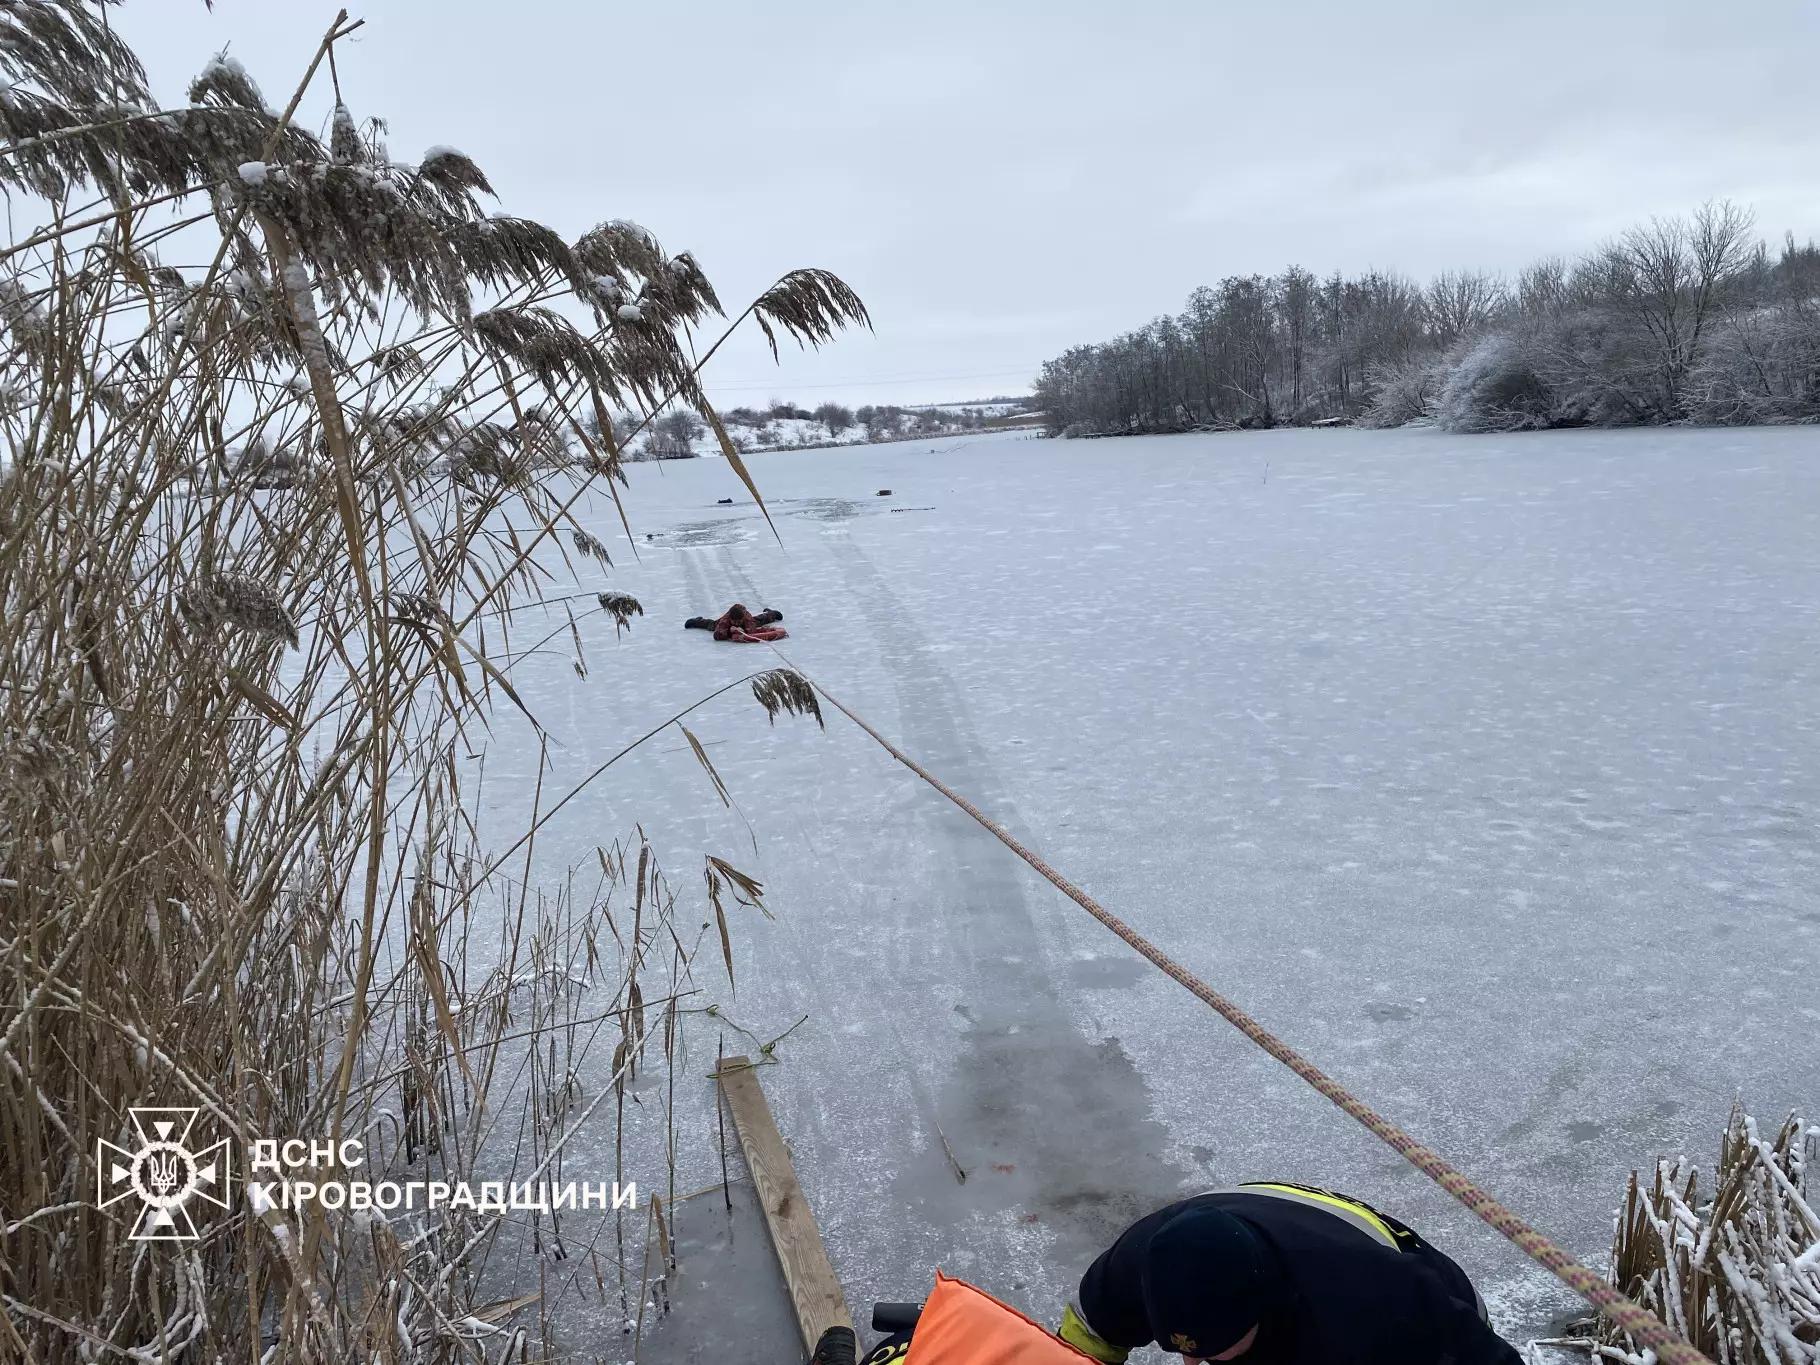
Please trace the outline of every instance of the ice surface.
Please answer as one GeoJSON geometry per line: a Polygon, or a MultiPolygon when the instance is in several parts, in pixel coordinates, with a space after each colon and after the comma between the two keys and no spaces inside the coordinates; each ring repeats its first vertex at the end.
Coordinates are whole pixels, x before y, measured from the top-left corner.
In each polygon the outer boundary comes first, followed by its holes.
{"type": "Polygon", "coordinates": [[[772,1247],[759,1202],[750,1185],[734,1184],[729,1188],[730,1210],[718,1187],[682,1204],[672,1216],[678,1259],[678,1273],[648,1301],[668,1310],[658,1315],[647,1310],[649,1334],[638,1358],[659,1365],[724,1365],[730,1353],[749,1360],[777,1361],[787,1365],[803,1356],[794,1311],[772,1247]]]}
{"type": "MultiPolygon", "coordinates": [[[[1066,442],[990,437],[749,458],[782,537],[781,548],[724,463],[633,467],[634,560],[604,492],[584,524],[614,551],[581,585],[632,592],[647,613],[625,637],[591,617],[585,681],[550,650],[519,662],[513,680],[553,737],[545,803],[665,716],[776,657],[680,628],[735,601],[785,612],[784,653],[1172,954],[1583,1257],[1602,1267],[1625,1174],[1665,1153],[1710,1157],[1734,1096],[1767,1118],[1820,1100],[1820,897],[1815,883],[1820,777],[1814,649],[1820,623],[1820,434],[1794,428],[1454,437],[1436,432],[1320,431],[1066,442]]],[[[768,1040],[808,1013],[760,1076],[857,1313],[872,1299],[918,1297],[938,1264],[1049,1320],[1092,1255],[1132,1217],[1185,1191],[1268,1176],[1333,1184],[1400,1214],[1470,1269],[1510,1335],[1543,1332],[1572,1302],[1563,1290],[1401,1160],[1096,925],[832,712],[826,732],[788,717],[772,726],[740,688],[689,719],[740,807],[728,812],[674,731],[634,752],[544,829],[539,853],[575,865],[642,822],[685,892],[708,851],[760,876],[776,918],[736,917],[737,995],[705,952],[699,980],[739,1025],[768,1040]]],[[[529,806],[539,747],[520,716],[502,709],[487,756],[487,818],[512,829],[529,806]]],[[[709,1022],[689,1020],[683,1190],[719,1180],[707,1083],[716,1043],[709,1022]]],[[[609,1146],[572,1150],[574,1179],[609,1146]]]]}

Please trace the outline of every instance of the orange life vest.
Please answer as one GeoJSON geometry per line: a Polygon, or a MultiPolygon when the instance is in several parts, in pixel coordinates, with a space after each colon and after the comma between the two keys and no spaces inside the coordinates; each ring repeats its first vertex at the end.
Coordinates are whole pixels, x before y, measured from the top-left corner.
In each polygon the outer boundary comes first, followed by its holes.
{"type": "Polygon", "coordinates": [[[935,1287],[925,1303],[911,1339],[905,1365],[1100,1365],[1022,1315],[974,1286],[937,1272],[935,1287]]]}

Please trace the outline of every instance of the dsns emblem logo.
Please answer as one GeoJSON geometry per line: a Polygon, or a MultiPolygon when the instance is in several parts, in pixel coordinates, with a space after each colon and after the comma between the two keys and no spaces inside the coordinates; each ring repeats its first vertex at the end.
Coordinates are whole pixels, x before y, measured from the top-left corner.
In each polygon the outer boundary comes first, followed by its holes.
{"type": "Polygon", "coordinates": [[[190,1241],[200,1238],[189,1208],[193,1199],[226,1209],[231,1178],[231,1146],[226,1138],[201,1151],[192,1151],[187,1143],[200,1111],[196,1108],[130,1108],[129,1115],[139,1143],[133,1151],[102,1140],[97,1143],[97,1205],[103,1209],[135,1196],[143,1206],[129,1239],[190,1241]]]}

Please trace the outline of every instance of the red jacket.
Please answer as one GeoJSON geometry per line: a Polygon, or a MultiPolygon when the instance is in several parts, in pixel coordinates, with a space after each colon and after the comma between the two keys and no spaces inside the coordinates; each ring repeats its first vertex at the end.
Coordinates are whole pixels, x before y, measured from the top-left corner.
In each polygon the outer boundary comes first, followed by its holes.
{"type": "Polygon", "coordinates": [[[782,618],[779,613],[765,612],[755,615],[742,605],[735,603],[714,623],[713,632],[715,640],[748,643],[766,642],[787,638],[787,631],[770,623],[782,618]]]}

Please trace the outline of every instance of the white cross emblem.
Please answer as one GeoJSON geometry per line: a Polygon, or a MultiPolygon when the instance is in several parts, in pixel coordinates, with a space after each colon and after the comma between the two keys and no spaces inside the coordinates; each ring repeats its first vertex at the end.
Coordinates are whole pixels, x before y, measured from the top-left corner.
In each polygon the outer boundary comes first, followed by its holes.
{"type": "Polygon", "coordinates": [[[139,1141],[135,1151],[102,1140],[97,1143],[97,1205],[103,1209],[135,1195],[143,1206],[129,1238],[135,1240],[195,1241],[200,1237],[188,1207],[193,1199],[225,1209],[228,1204],[233,1149],[226,1138],[197,1153],[186,1145],[200,1109],[192,1108],[130,1108],[129,1117],[139,1141]]]}

